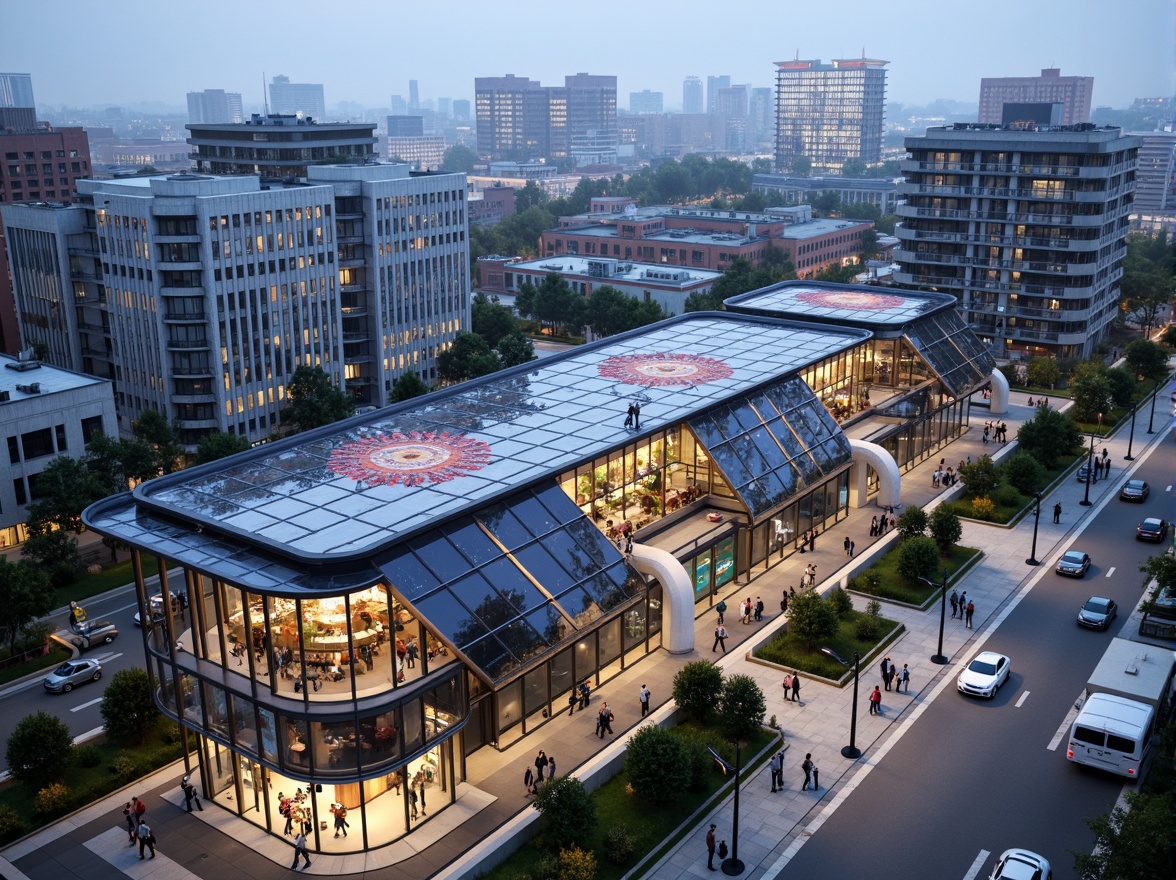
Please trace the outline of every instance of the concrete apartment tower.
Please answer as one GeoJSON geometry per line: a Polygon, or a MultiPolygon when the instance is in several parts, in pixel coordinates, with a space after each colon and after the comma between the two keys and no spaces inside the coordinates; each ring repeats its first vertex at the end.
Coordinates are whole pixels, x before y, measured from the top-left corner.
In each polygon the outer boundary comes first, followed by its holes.
{"type": "Polygon", "coordinates": [[[227,123],[238,124],[244,121],[241,93],[230,93],[220,89],[207,89],[200,92],[188,92],[187,98],[189,122],[196,124],[206,123],[217,124],[227,123]]]}
{"type": "Polygon", "coordinates": [[[982,79],[979,101],[979,123],[1001,124],[1003,105],[1007,103],[1062,103],[1061,124],[1070,125],[1089,122],[1094,78],[1081,76],[1061,76],[1059,68],[1042,69],[1040,76],[1018,77],[986,77],[982,79]]]}

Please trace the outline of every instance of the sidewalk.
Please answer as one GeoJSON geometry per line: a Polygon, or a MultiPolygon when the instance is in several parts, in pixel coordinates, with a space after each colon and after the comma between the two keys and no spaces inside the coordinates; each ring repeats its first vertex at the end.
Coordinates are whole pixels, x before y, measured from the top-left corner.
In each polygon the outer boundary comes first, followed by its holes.
{"type": "MultiPolygon", "coordinates": [[[[776,715],[787,739],[784,792],[772,795],[764,778],[746,778],[743,784],[739,852],[750,876],[767,872],[801,830],[806,819],[827,805],[830,789],[841,789],[856,768],[866,766],[897,720],[904,720],[949,668],[929,663],[938,637],[938,609],[923,612],[885,602],[883,615],[904,622],[907,631],[887,652],[900,665],[910,663],[912,693],[885,693],[883,716],[870,716],[862,693],[856,743],[866,754],[856,762],[841,758],[853,690],[802,679],[801,704],[784,701],[778,671],[746,659],[750,648],[776,630],[780,591],[797,584],[806,563],[817,563],[823,592],[842,581],[847,565],[841,542],[847,534],[856,542],[858,559],[892,537],[869,538],[869,520],[878,511],[873,505],[855,511],[820,537],[815,554],[796,555],[747,584],[731,585],[724,597],[731,608],[745,596],[764,597],[764,622],[744,626],[729,612],[728,654],[716,660],[725,672],[755,676],[767,696],[767,716],[776,715]],[[821,792],[799,792],[800,761],[810,751],[821,770],[821,792]]],[[[640,719],[637,695],[643,683],[653,692],[654,720],[668,711],[673,676],[687,661],[717,658],[710,651],[715,614],[697,608],[695,651],[685,656],[659,651],[600,688],[594,696],[608,701],[616,716],[615,735],[605,744],[594,735],[595,712],[556,715],[543,729],[501,752],[485,747],[467,760],[467,780],[456,803],[401,842],[366,854],[345,856],[312,853],[309,874],[392,876],[411,878],[474,876],[484,847],[504,829],[537,819],[522,791],[522,774],[539,748],[556,757],[562,774],[617,756],[640,719]]],[[[288,876],[292,849],[284,840],[263,835],[257,827],[210,804],[203,813],[185,814],[177,798],[181,768],[177,764],[0,852],[0,875],[9,880],[62,880],[151,876],[219,880],[288,876]],[[144,798],[159,843],[159,858],[141,862],[125,844],[121,808],[133,793],[144,798]]],[[[973,631],[948,618],[943,651],[958,660],[974,632],[979,632],[1036,569],[1025,566],[1034,525],[1031,515],[1013,529],[966,522],[962,543],[984,549],[987,557],[966,576],[963,586],[977,607],[973,631]]],[[[1036,553],[1043,562],[1089,509],[1078,505],[1084,487],[1070,476],[1044,499],[1036,553]],[[1064,509],[1061,525],[1053,525],[1049,513],[1056,500],[1064,509]]],[[[706,872],[702,832],[712,820],[730,838],[730,797],[648,873],[662,880],[675,880],[706,872]]],[[[902,505],[931,506],[943,493],[930,484],[940,456],[936,455],[903,476],[902,505]]],[[[988,453],[1002,459],[1016,447],[981,443],[982,411],[977,411],[971,431],[943,451],[951,464],[988,453]]],[[[1125,429],[1104,444],[1116,465],[1111,478],[1090,487],[1095,504],[1123,482],[1127,435],[1125,429]]],[[[1011,437],[1033,411],[1017,392],[1005,420],[1011,437]]],[[[1167,418],[1153,437],[1136,430],[1136,457],[1167,434],[1167,418]]]]}

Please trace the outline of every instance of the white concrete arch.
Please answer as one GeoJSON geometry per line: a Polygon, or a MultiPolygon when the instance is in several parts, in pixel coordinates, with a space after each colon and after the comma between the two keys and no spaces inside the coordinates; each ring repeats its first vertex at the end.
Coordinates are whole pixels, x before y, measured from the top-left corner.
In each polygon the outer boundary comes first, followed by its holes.
{"type": "Polygon", "coordinates": [[[630,558],[631,563],[639,572],[656,578],[663,587],[662,647],[672,654],[680,654],[692,652],[695,646],[694,609],[695,604],[693,586],[689,575],[680,562],[670,553],[647,545],[634,544],[630,558]]]}
{"type": "Polygon", "coordinates": [[[1008,414],[1010,390],[1008,380],[999,369],[994,369],[990,376],[991,383],[990,412],[996,415],[1008,414]]]}
{"type": "Polygon", "coordinates": [[[897,464],[889,452],[879,445],[861,440],[850,439],[853,460],[855,464],[852,473],[850,493],[850,508],[859,508],[865,506],[868,493],[868,478],[867,465],[872,466],[879,476],[879,493],[877,502],[880,507],[896,506],[900,503],[901,475],[897,464]]]}

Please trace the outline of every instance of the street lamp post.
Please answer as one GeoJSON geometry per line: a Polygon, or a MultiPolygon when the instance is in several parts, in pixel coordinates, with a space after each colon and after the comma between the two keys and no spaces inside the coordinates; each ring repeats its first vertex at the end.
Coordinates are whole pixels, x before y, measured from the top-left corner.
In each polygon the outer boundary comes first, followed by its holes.
{"type": "Polygon", "coordinates": [[[1153,423],[1156,398],[1158,395],[1159,388],[1161,383],[1157,382],[1153,390],[1149,416],[1148,434],[1154,434],[1153,423]]]}
{"type": "Polygon", "coordinates": [[[1032,566],[1036,566],[1041,563],[1036,558],[1036,543],[1037,541],[1041,502],[1041,492],[1035,493],[1036,503],[1034,526],[1031,552],[1030,557],[1026,560],[1026,564],[1032,566]]]}
{"type": "MultiPolygon", "coordinates": [[[[1089,499],[1089,493],[1090,485],[1093,479],[1093,455],[1094,449],[1095,433],[1091,432],[1090,448],[1087,467],[1087,476],[1085,482],[1085,488],[1084,499],[1078,503],[1082,506],[1091,506],[1092,502],[1089,499]]],[[[1098,414],[1098,429],[1101,430],[1101,426],[1103,415],[1100,411],[1098,414]]]]}
{"type": "Polygon", "coordinates": [[[737,876],[743,873],[745,866],[738,856],[740,796],[741,742],[736,739],[735,787],[733,809],[732,844],[730,857],[721,863],[722,872],[729,876],[737,876]]]}
{"type": "Polygon", "coordinates": [[[941,592],[941,610],[938,647],[937,653],[931,656],[930,660],[935,664],[943,665],[949,662],[949,658],[943,654],[943,643],[945,620],[946,596],[946,590],[948,582],[948,571],[944,567],[942,584],[937,584],[922,576],[918,578],[932,588],[939,588],[941,592]]]}
{"type": "Polygon", "coordinates": [[[1126,456],[1124,457],[1126,461],[1133,461],[1134,457],[1132,454],[1135,423],[1137,407],[1137,403],[1133,403],[1131,415],[1131,422],[1129,436],[1129,447],[1126,456]]]}
{"type": "MultiPolygon", "coordinates": [[[[841,749],[841,753],[845,758],[855,759],[860,757],[862,753],[856,746],[856,721],[858,702],[858,686],[860,666],[860,654],[855,651],[853,661],[854,677],[852,707],[851,711],[850,740],[849,744],[841,749]]],[[[829,648],[821,648],[820,652],[847,667],[851,664],[829,648]]]]}

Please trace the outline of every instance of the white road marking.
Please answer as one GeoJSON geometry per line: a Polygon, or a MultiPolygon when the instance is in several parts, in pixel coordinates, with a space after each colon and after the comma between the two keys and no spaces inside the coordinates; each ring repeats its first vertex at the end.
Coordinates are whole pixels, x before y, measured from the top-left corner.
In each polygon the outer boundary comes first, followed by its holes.
{"type": "Polygon", "coordinates": [[[1074,720],[1076,717],[1085,698],[1085,692],[1081,692],[1059,728],[1047,746],[1047,750],[1054,751],[1057,749],[1063,739],[1067,737],[1074,720]]]}
{"type": "Polygon", "coordinates": [[[93,659],[100,664],[110,662],[124,655],[123,652],[118,652],[104,655],[100,654],[93,657],[93,659]]]}
{"type": "Polygon", "coordinates": [[[1106,578],[1110,578],[1113,574],[1116,569],[1113,565],[1111,568],[1109,568],[1105,576],[1106,578]]]}
{"type": "Polygon", "coordinates": [[[75,713],[89,707],[97,704],[101,702],[103,698],[100,697],[70,709],[70,711],[75,713]]]}
{"type": "Polygon", "coordinates": [[[976,877],[991,853],[986,850],[981,850],[969,870],[964,876],[963,880],[972,880],[976,877]]]}
{"type": "Polygon", "coordinates": [[[1172,488],[1172,485],[1168,485],[1165,490],[1167,492],[1171,492],[1172,488]]]}
{"type": "Polygon", "coordinates": [[[1020,708],[1030,694],[1030,691],[1024,691],[1018,700],[1015,705],[1016,708],[1020,708]]]}

